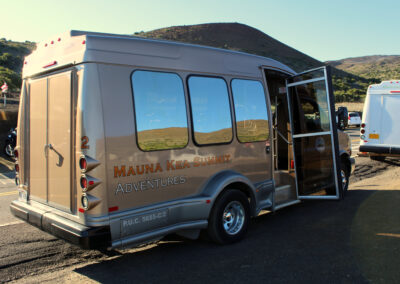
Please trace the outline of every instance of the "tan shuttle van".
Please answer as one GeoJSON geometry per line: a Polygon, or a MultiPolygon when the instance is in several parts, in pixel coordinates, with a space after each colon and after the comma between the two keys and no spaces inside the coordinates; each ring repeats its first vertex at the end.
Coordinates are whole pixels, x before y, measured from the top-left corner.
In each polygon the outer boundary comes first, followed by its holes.
{"type": "Polygon", "coordinates": [[[121,248],[157,240],[170,233],[176,233],[192,239],[197,238],[201,230],[207,230],[212,240],[223,244],[237,241],[244,237],[251,217],[257,216],[261,210],[274,211],[307,199],[339,199],[347,188],[349,176],[354,165],[349,139],[343,132],[337,132],[329,69],[324,67],[298,74],[280,62],[259,56],[208,47],[134,37],[76,31],[72,31],[38,45],[37,50],[25,59],[18,125],[17,158],[16,167],[19,198],[10,205],[12,213],[43,230],[86,248],[104,247],[121,248]]]}

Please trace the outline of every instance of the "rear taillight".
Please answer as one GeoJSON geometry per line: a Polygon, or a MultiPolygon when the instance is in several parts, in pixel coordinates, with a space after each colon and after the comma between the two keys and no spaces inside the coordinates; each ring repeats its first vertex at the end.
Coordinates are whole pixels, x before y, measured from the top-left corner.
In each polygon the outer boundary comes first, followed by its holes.
{"type": "Polygon", "coordinates": [[[87,167],[87,162],[85,158],[83,157],[82,157],[79,162],[80,169],[86,171],[87,167]]]}
{"type": "Polygon", "coordinates": [[[19,156],[18,150],[14,150],[14,157],[17,159],[19,156]]]}
{"type": "Polygon", "coordinates": [[[363,128],[365,128],[366,124],[365,126],[365,123],[362,123],[361,126],[363,128]]]}
{"type": "Polygon", "coordinates": [[[19,165],[17,164],[15,164],[15,169],[16,173],[19,173],[19,165]]]}
{"type": "Polygon", "coordinates": [[[352,117],[348,116],[348,120],[352,119],[350,118],[352,117]]]}
{"type": "Polygon", "coordinates": [[[88,171],[89,172],[99,165],[100,165],[99,161],[93,159],[86,155],[82,155],[79,160],[79,167],[81,171],[81,176],[79,182],[82,190],[81,203],[82,208],[77,209],[81,213],[85,213],[85,211],[89,210],[97,205],[101,200],[98,198],[87,193],[101,183],[100,180],[88,175],[88,171]]]}
{"type": "Polygon", "coordinates": [[[86,177],[81,177],[80,181],[80,185],[81,185],[83,191],[86,191],[88,187],[88,181],[86,177]]]}
{"type": "Polygon", "coordinates": [[[362,135],[363,134],[365,133],[365,129],[361,129],[360,131],[362,135]]]}

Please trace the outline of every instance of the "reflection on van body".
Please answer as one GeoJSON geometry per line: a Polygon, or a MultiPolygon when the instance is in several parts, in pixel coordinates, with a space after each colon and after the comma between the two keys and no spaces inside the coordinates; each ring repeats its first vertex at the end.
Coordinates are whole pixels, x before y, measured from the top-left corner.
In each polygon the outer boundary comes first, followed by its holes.
{"type": "Polygon", "coordinates": [[[298,74],[282,63],[264,57],[200,46],[117,35],[72,31],[61,36],[57,43],[46,47],[44,42],[26,60],[30,63],[24,65],[19,115],[17,144],[19,171],[17,175],[19,198],[10,204],[13,214],[48,232],[85,248],[105,247],[122,248],[149,242],[174,233],[193,239],[197,238],[201,230],[205,230],[213,241],[223,244],[239,241],[245,236],[250,220],[264,210],[272,212],[307,199],[337,199],[343,195],[352,166],[349,141],[343,133],[339,133],[340,140],[344,142],[339,149],[336,127],[331,115],[334,109],[329,69],[325,67],[298,74]],[[57,61],[44,69],[49,57],[57,61]]]}

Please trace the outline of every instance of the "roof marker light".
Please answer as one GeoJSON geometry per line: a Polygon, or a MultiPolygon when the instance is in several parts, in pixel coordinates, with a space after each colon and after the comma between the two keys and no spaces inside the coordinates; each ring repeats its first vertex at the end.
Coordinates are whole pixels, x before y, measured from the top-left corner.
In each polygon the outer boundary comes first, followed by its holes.
{"type": "Polygon", "coordinates": [[[58,38],[59,43],[61,40],[61,38],[58,38]]]}
{"type": "Polygon", "coordinates": [[[57,61],[54,61],[44,66],[43,67],[43,68],[47,68],[53,66],[57,64],[57,61]]]}
{"type": "Polygon", "coordinates": [[[400,93],[400,91],[390,91],[390,93],[400,93]]]}
{"type": "Polygon", "coordinates": [[[43,46],[47,47],[49,45],[47,43],[43,46]]]}
{"type": "Polygon", "coordinates": [[[84,40],[83,39],[82,44],[86,44],[86,41],[84,40]]]}
{"type": "Polygon", "coordinates": [[[54,44],[54,41],[51,41],[51,44],[54,44]]]}

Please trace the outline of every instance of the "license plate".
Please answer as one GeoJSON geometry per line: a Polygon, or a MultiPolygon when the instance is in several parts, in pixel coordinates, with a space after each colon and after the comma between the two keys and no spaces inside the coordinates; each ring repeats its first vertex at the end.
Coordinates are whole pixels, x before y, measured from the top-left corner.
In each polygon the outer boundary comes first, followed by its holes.
{"type": "Polygon", "coordinates": [[[379,139],[379,134],[369,134],[369,139],[379,139]]]}

